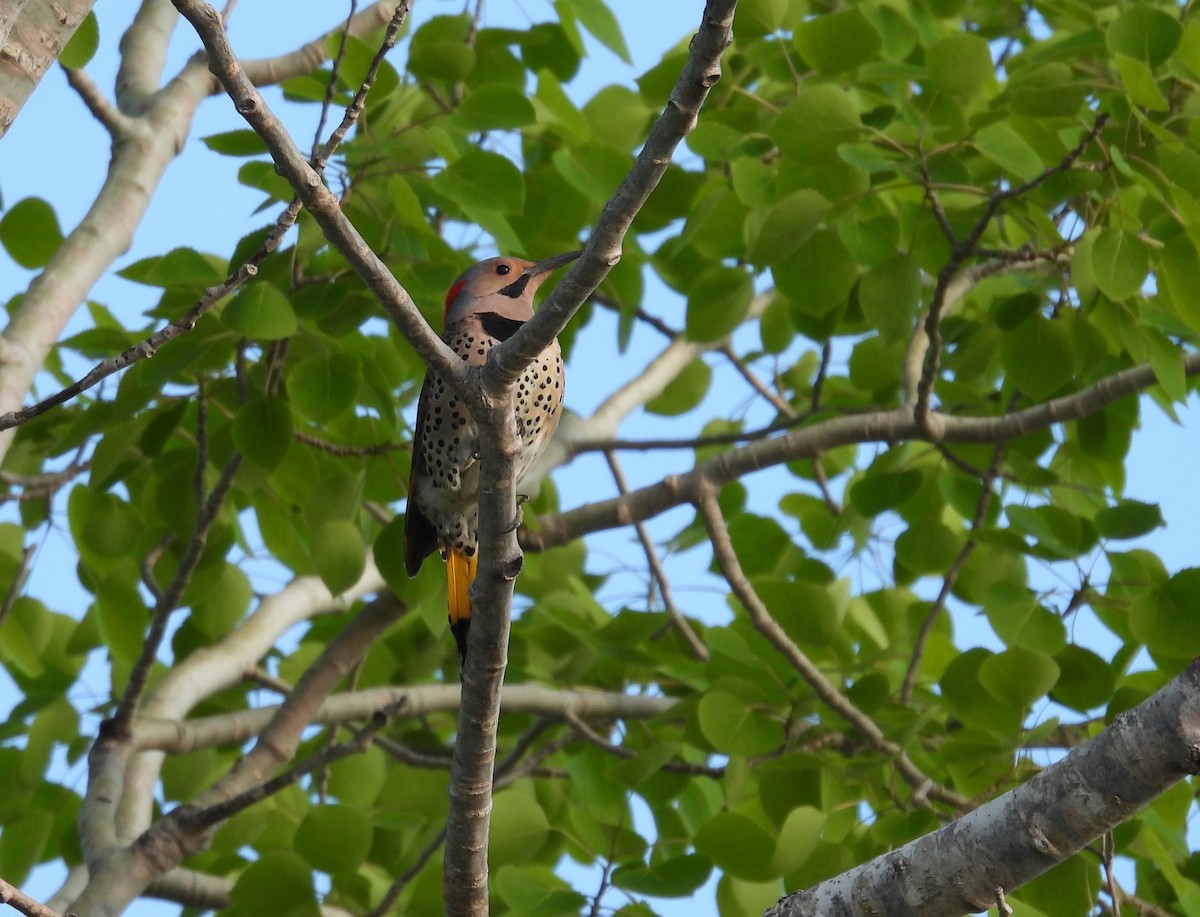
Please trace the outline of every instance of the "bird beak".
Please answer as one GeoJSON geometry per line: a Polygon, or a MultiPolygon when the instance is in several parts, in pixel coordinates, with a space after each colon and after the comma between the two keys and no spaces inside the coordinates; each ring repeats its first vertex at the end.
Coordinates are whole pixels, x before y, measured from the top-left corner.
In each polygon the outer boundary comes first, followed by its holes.
{"type": "Polygon", "coordinates": [[[526,270],[526,276],[535,277],[550,273],[579,258],[583,251],[572,251],[547,258],[534,264],[526,270]]]}

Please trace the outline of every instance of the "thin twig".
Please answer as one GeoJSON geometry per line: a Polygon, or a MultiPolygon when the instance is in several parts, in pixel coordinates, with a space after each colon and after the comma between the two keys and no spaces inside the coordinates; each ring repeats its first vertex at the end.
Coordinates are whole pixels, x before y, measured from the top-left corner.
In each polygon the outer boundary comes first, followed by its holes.
{"type": "Polygon", "coordinates": [[[992,482],[999,474],[1005,452],[1004,443],[994,447],[989,468],[976,504],[969,535],[948,569],[937,597],[923,620],[915,639],[913,651],[910,658],[900,692],[901,704],[910,704],[924,649],[936,621],[944,610],[949,597],[967,561],[977,546],[977,535],[984,525],[994,493],[992,482]]]}
{"type": "Polygon", "coordinates": [[[197,507],[197,519],[173,580],[157,600],[151,615],[151,623],[139,655],[132,668],[126,688],[112,720],[112,735],[125,739],[132,734],[132,721],[138,704],[148,684],[150,672],[165,634],[170,616],[176,609],[202,555],[209,532],[218,515],[242,461],[241,453],[234,453],[227,462],[214,488],[203,505],[197,507]]]}
{"type": "Polygon", "coordinates": [[[179,810],[178,819],[185,831],[196,832],[211,828],[225,821],[254,804],[296,783],[303,777],[337,761],[367,751],[379,730],[387,723],[387,714],[381,711],[373,717],[371,722],[351,739],[343,743],[325,746],[306,760],[263,783],[228,799],[202,809],[187,808],[179,810]]]}
{"type": "Polygon", "coordinates": [[[341,31],[338,49],[332,61],[330,75],[325,94],[320,110],[317,125],[314,131],[311,157],[313,161],[318,160],[322,147],[321,140],[330,109],[334,100],[341,67],[348,46],[351,24],[357,10],[357,0],[350,0],[348,13],[345,25],[341,31]]]}
{"type": "MultiPolygon", "coordinates": [[[[676,628],[695,657],[702,662],[708,662],[710,657],[709,651],[675,603],[670,583],[659,557],[657,549],[644,524],[639,521],[633,525],[646,557],[653,579],[657,584],[664,606],[668,613],[672,625],[676,628]]],[[[604,455],[620,494],[627,494],[629,490],[627,481],[617,458],[613,452],[607,450],[604,455]]]]}
{"type": "Polygon", "coordinates": [[[409,448],[409,444],[398,442],[385,442],[363,446],[355,446],[330,442],[310,434],[295,430],[292,437],[297,441],[338,457],[364,457],[385,454],[389,452],[409,448]]]}
{"type": "Polygon", "coordinates": [[[404,872],[393,882],[376,907],[365,913],[362,917],[383,917],[391,911],[392,907],[408,885],[419,873],[429,860],[443,845],[445,841],[447,829],[443,826],[404,872]]]}
{"type": "Polygon", "coordinates": [[[3,600],[0,604],[0,624],[1,626],[12,610],[24,587],[30,571],[31,561],[36,549],[35,545],[26,545],[23,549],[21,558],[16,573],[5,594],[3,600]]]}
{"type": "Polygon", "coordinates": [[[42,904],[24,893],[14,886],[0,878],[0,904],[7,904],[27,917],[76,917],[72,914],[63,915],[42,904]]]}
{"type": "MultiPolygon", "coordinates": [[[[939,370],[941,354],[940,324],[948,287],[966,259],[982,254],[978,243],[1003,203],[1018,198],[1039,186],[1050,178],[1071,168],[1098,136],[1108,120],[1107,114],[1101,113],[1096,118],[1093,126],[1064,158],[1028,181],[1012,187],[998,187],[989,195],[983,211],[969,232],[961,239],[956,238],[930,182],[927,170],[922,170],[926,194],[935,217],[951,245],[950,256],[939,272],[934,292],[924,324],[928,345],[918,386],[914,416],[932,440],[928,426],[931,393],[939,370]]],[[[1021,260],[1030,256],[1031,252],[1006,252],[1005,257],[1021,260]]]]}
{"type": "Polygon", "coordinates": [[[84,70],[64,67],[68,85],[75,91],[89,111],[114,138],[122,136],[128,133],[135,121],[123,113],[106,98],[98,86],[84,70]]]}
{"type": "Polygon", "coordinates": [[[790,418],[795,418],[798,414],[787,401],[765,385],[736,352],[730,343],[727,342],[717,349],[757,393],[770,403],[780,415],[790,418]]]}

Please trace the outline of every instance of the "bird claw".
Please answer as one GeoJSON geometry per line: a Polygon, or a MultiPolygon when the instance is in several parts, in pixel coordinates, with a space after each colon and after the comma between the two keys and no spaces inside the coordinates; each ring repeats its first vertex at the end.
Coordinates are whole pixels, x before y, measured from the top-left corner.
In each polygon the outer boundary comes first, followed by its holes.
{"type": "Polygon", "coordinates": [[[510,527],[505,530],[504,535],[513,532],[519,529],[523,522],[523,513],[522,504],[528,500],[528,496],[518,494],[516,504],[516,514],[510,527]]]}

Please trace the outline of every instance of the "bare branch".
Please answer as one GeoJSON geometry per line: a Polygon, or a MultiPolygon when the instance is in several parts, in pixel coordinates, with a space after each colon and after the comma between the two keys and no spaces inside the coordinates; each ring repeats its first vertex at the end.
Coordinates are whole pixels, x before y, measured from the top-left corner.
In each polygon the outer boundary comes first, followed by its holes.
{"type": "MultiPolygon", "coordinates": [[[[777,437],[725,452],[686,473],[666,476],[662,482],[636,490],[623,497],[602,501],[538,519],[538,530],[520,529],[521,543],[526,550],[538,551],[562,544],[586,533],[622,526],[657,515],[669,508],[688,502],[697,483],[706,480],[719,485],[752,472],[797,459],[812,457],[837,446],[876,442],[892,442],[932,436],[935,442],[999,443],[1098,412],[1118,400],[1144,390],[1158,382],[1152,367],[1143,365],[1115,373],[1078,392],[1000,416],[964,417],[932,412],[924,428],[917,423],[910,408],[831,418],[777,437]]],[[[1200,375],[1200,352],[1182,354],[1185,373],[1190,376],[1200,375]]]]}
{"type": "Polygon", "coordinates": [[[84,70],[63,67],[68,84],[78,95],[89,111],[115,139],[130,131],[132,119],[120,112],[104,95],[100,89],[84,70]]]}
{"type": "MultiPolygon", "coordinates": [[[[503,690],[501,708],[503,713],[531,713],[556,721],[567,717],[616,719],[647,718],[664,714],[677,703],[674,698],[633,695],[617,692],[575,691],[557,690],[534,684],[506,686],[503,690]]],[[[199,748],[238,745],[259,734],[279,710],[279,706],[264,706],[246,710],[185,720],[141,717],[135,722],[134,745],[139,750],[157,750],[172,754],[183,754],[199,748]]],[[[312,725],[333,725],[369,718],[376,710],[389,709],[393,718],[420,717],[433,713],[454,711],[459,708],[461,691],[459,685],[390,686],[336,694],[321,703],[309,719],[312,725]]]]}
{"type": "MultiPolygon", "coordinates": [[[[0,878],[0,904],[7,904],[27,917],[64,917],[57,912],[43,905],[4,880],[0,878]]],[[[73,917],[73,915],[64,915],[68,917],[73,917]]]]}

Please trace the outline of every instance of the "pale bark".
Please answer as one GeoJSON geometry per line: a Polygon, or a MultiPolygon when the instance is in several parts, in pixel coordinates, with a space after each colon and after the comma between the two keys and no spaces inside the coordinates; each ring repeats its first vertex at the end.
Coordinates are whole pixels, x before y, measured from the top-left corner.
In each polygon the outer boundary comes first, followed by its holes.
{"type": "Polygon", "coordinates": [[[93,6],[95,0],[0,0],[0,140],[4,137],[32,93],[93,6]]]}

